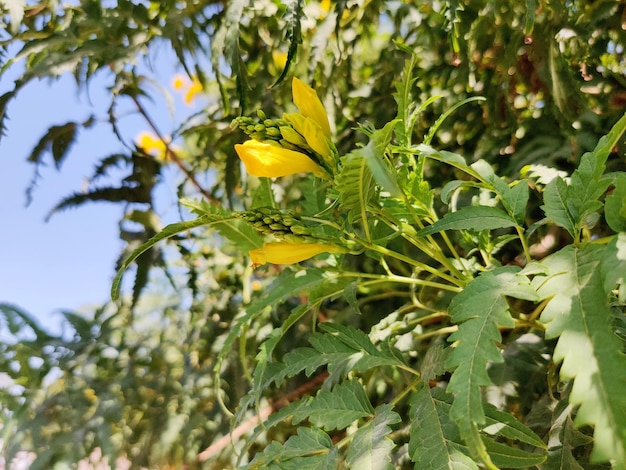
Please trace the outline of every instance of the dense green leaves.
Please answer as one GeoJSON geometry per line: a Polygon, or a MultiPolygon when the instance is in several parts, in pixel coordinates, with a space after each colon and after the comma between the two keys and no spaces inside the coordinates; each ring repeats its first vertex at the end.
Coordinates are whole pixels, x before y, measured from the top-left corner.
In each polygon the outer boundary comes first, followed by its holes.
{"type": "Polygon", "coordinates": [[[502,339],[497,327],[513,328],[513,324],[504,295],[531,300],[538,299],[527,278],[510,268],[500,268],[491,272],[487,272],[475,279],[458,295],[454,298],[450,306],[450,314],[453,321],[460,323],[458,331],[450,336],[450,340],[455,342],[454,348],[447,361],[447,366],[454,370],[447,390],[455,395],[455,400],[451,410],[451,417],[457,421],[470,421],[482,425],[485,420],[484,411],[482,405],[481,388],[491,383],[487,373],[487,363],[492,362],[502,362],[502,357],[497,345],[502,339]]]}
{"type": "Polygon", "coordinates": [[[454,212],[448,213],[435,223],[419,231],[418,236],[425,236],[447,230],[490,230],[502,228],[512,227],[516,225],[516,221],[502,210],[497,208],[485,206],[466,206],[454,212]]]}
{"type": "Polygon", "coordinates": [[[570,397],[570,403],[580,406],[574,422],[578,425],[591,424],[595,426],[595,443],[592,457],[600,462],[615,458],[618,462],[626,462],[626,400],[621,392],[626,384],[624,375],[614,372],[626,368],[626,359],[622,352],[622,345],[610,326],[610,309],[607,302],[607,294],[602,282],[600,262],[604,246],[587,245],[579,249],[571,247],[565,248],[541,262],[550,271],[545,275],[539,275],[533,281],[542,297],[551,299],[540,317],[547,325],[546,338],[559,338],[554,354],[555,361],[562,361],[560,372],[562,379],[574,379],[574,384],[570,397]]]}
{"type": "MultiPolygon", "coordinates": [[[[17,307],[1,304],[0,372],[13,382],[2,390],[3,448],[8,461],[21,450],[33,451],[32,469],[78,465],[93,452],[133,468],[403,468],[434,469],[581,468],[625,461],[624,348],[626,291],[626,181],[618,158],[623,158],[624,35],[621,3],[573,1],[568,5],[521,2],[443,2],[425,6],[414,2],[220,1],[118,1],[113,8],[105,2],[41,2],[23,9],[22,2],[0,2],[7,28],[0,28],[0,76],[11,70],[19,77],[0,97],[0,131],[11,99],[27,91],[30,80],[70,73],[82,87],[99,71],[112,101],[106,111],[90,110],[91,119],[53,124],[33,145],[30,160],[38,167],[48,161],[64,172],[80,129],[105,122],[121,142],[113,155],[99,157],[86,190],[71,191],[52,211],[105,201],[124,207],[119,233],[125,245],[112,293],[120,296],[122,272],[137,262],[132,302],[115,302],[88,315],[65,311],[63,337],[49,334],[17,307]],[[258,180],[246,174],[232,146],[244,137],[228,126],[236,115],[262,111],[246,131],[290,149],[280,117],[294,110],[287,78],[293,75],[312,85],[329,119],[332,135],[320,137],[310,121],[302,141],[331,138],[335,163],[331,180],[301,174],[258,180]],[[330,255],[288,265],[251,266],[246,253],[266,241],[240,216],[260,206],[294,216],[301,222],[289,240],[297,245],[315,240],[336,244],[330,255]],[[203,88],[188,117],[164,124],[143,102],[160,102],[150,85],[159,80],[148,65],[173,50],[180,69],[203,88]],[[159,134],[154,151],[133,144],[125,116],[141,117],[145,128],[159,134]],[[160,191],[174,191],[181,207],[162,230],[160,191]]],[[[296,219],[259,221],[272,239],[296,219]]]]}

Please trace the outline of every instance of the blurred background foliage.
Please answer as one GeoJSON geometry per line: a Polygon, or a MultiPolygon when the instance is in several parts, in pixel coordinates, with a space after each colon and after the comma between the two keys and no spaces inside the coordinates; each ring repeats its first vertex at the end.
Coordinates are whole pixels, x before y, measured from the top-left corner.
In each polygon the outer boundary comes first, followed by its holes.
{"type": "MultiPolygon", "coordinates": [[[[313,203],[309,188],[286,177],[274,186],[243,176],[233,146],[245,137],[230,125],[233,118],[262,108],[269,117],[293,110],[287,77],[298,76],[315,87],[328,111],[340,156],[364,141],[355,124],[370,124],[379,128],[396,117],[395,88],[407,60],[414,54],[412,98],[417,106],[437,97],[421,115],[411,140],[418,144],[441,115],[464,98],[483,95],[486,101],[461,107],[439,127],[432,146],[490,162],[500,174],[515,179],[527,164],[541,164],[570,171],[623,114],[626,101],[626,4],[615,0],[433,1],[340,0],[336,1],[128,1],[32,2],[0,1],[4,29],[0,31],[0,75],[22,66],[21,75],[0,99],[0,132],[14,99],[32,81],[72,73],[78,88],[88,87],[95,74],[108,78],[110,105],[106,117],[89,115],[55,125],[33,143],[34,186],[40,165],[52,164],[61,171],[78,130],[95,125],[111,125],[125,150],[113,155],[102,155],[86,191],[68,187],[68,197],[51,208],[53,212],[102,200],[121,205],[120,238],[127,243],[119,261],[160,230],[162,224],[153,202],[164,164],[180,169],[179,196],[204,198],[215,211],[256,206],[250,196],[259,186],[275,194],[279,206],[313,203]],[[152,72],[164,53],[174,52],[183,74],[201,84],[206,106],[173,129],[158,130],[144,105],[155,92],[152,72]],[[132,106],[162,144],[160,157],[124,134],[117,110],[122,106],[132,106]]],[[[256,349],[299,299],[266,312],[244,332],[248,340],[218,364],[217,355],[233,321],[264,289],[278,268],[253,272],[243,254],[217,233],[198,230],[174,238],[138,259],[132,291],[120,301],[103,306],[91,315],[66,311],[66,333],[56,336],[42,330],[24,310],[2,304],[0,369],[11,385],[2,387],[2,439],[7,463],[20,451],[33,451],[33,468],[65,468],[100,451],[109,461],[138,468],[225,468],[233,465],[243,442],[219,446],[219,438],[229,434],[231,421],[220,402],[232,411],[247,392],[256,349]]],[[[522,342],[510,351],[520,362],[517,380],[535,388],[533,393],[519,399],[515,405],[538,422],[534,428],[549,432],[551,412],[543,401],[529,398],[546,396],[545,385],[533,379],[537,364],[543,364],[542,345],[522,342]]],[[[382,288],[359,306],[362,315],[355,320],[350,302],[339,300],[324,305],[338,318],[366,327],[402,306],[409,291],[390,295],[382,288]]],[[[311,329],[304,325],[291,331],[276,351],[277,356],[306,341],[311,329]]],[[[355,256],[355,270],[377,272],[377,260],[355,256]]],[[[454,178],[451,169],[428,175],[434,188],[454,178]]],[[[259,437],[256,446],[287,431],[278,427],[259,437]]],[[[275,410],[280,396],[268,396],[265,406],[275,410]]],[[[384,380],[379,377],[371,383],[384,396],[384,380]]],[[[489,393],[514,400],[503,387],[489,393]]],[[[303,384],[296,381],[283,393],[296,393],[303,384]]],[[[255,421],[254,411],[242,423],[255,421]]]]}

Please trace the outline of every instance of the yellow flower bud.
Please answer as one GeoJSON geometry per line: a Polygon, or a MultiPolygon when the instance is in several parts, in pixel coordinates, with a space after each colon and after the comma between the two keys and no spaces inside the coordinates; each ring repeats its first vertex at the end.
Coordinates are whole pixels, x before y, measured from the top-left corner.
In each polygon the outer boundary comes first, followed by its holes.
{"type": "Polygon", "coordinates": [[[296,77],[293,77],[292,86],[293,99],[301,114],[311,119],[320,126],[325,136],[329,138],[331,137],[330,128],[328,117],[322,103],[314,90],[296,77]]]}
{"type": "Polygon", "coordinates": [[[305,260],[322,253],[340,253],[345,251],[342,247],[330,244],[312,243],[270,242],[272,243],[265,243],[263,247],[254,249],[249,252],[253,265],[258,266],[268,263],[279,264],[292,264],[305,260]]]}
{"type": "Polygon", "coordinates": [[[238,155],[245,165],[248,172],[254,176],[265,177],[280,177],[302,172],[311,172],[320,177],[328,179],[328,175],[324,169],[305,154],[292,150],[286,149],[277,144],[269,142],[261,142],[254,140],[249,140],[241,144],[235,145],[235,149],[238,155]]]}

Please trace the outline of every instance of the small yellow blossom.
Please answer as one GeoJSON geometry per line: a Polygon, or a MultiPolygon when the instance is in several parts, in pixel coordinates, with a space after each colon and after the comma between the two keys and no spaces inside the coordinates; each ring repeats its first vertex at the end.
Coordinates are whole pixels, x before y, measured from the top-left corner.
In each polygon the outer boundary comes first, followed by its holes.
{"type": "Polygon", "coordinates": [[[135,140],[137,147],[142,149],[146,154],[151,156],[158,160],[166,162],[171,159],[169,156],[170,152],[176,152],[180,158],[182,151],[177,147],[170,144],[170,138],[166,137],[164,142],[157,136],[150,132],[144,131],[137,136],[135,140]]]}
{"type": "Polygon", "coordinates": [[[146,153],[158,159],[165,160],[166,158],[167,147],[165,142],[150,132],[144,131],[139,134],[136,138],[137,146],[141,148],[146,153]]]}
{"type": "Polygon", "coordinates": [[[176,91],[180,91],[185,86],[187,82],[186,78],[182,75],[181,74],[177,74],[173,77],[172,84],[172,88],[176,91]]]}
{"type": "Polygon", "coordinates": [[[286,65],[287,61],[287,57],[288,57],[286,52],[277,50],[273,50],[272,53],[272,58],[274,66],[279,70],[283,70],[286,65]]]}
{"type": "Polygon", "coordinates": [[[254,266],[259,266],[267,263],[280,264],[292,264],[305,260],[322,253],[340,253],[346,251],[341,247],[336,245],[317,243],[301,243],[279,242],[266,243],[260,248],[252,249],[249,253],[254,266]]]}
{"type": "Polygon", "coordinates": [[[191,81],[186,77],[180,74],[176,74],[172,80],[172,87],[174,90],[183,94],[183,99],[186,104],[189,105],[194,101],[195,97],[203,91],[203,86],[201,82],[194,76],[191,81]]]}
{"type": "Polygon", "coordinates": [[[191,104],[197,95],[203,91],[203,87],[201,83],[198,79],[194,77],[193,81],[185,93],[184,100],[187,105],[191,104]]]}
{"type": "Polygon", "coordinates": [[[280,145],[268,142],[261,142],[254,140],[249,140],[241,144],[235,145],[235,149],[238,155],[245,165],[248,173],[260,177],[280,177],[302,172],[311,172],[320,177],[327,178],[328,176],[324,169],[303,153],[283,148],[280,145]]]}
{"type": "Polygon", "coordinates": [[[325,136],[330,139],[331,137],[329,121],[324,107],[314,89],[313,89],[294,76],[292,83],[293,100],[302,115],[313,120],[322,130],[325,136]]]}

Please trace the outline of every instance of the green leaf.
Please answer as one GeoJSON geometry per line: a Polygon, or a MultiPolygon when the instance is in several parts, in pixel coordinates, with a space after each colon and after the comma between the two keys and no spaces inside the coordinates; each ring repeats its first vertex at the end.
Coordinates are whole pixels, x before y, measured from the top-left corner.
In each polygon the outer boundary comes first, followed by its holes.
{"type": "Polygon", "coordinates": [[[578,446],[589,444],[591,439],[577,431],[571,418],[573,411],[573,407],[563,400],[558,403],[553,412],[548,444],[549,448],[548,457],[543,467],[547,470],[560,470],[565,468],[573,470],[583,470],[583,468],[576,460],[571,451],[578,446]]]}
{"type": "Polygon", "coordinates": [[[397,174],[389,166],[384,157],[385,151],[391,140],[394,128],[397,123],[396,119],[386,124],[382,129],[374,131],[367,146],[356,151],[362,155],[366,162],[377,183],[393,197],[400,197],[402,193],[397,180],[397,174]]]}
{"type": "Polygon", "coordinates": [[[575,239],[577,234],[576,221],[569,210],[566,202],[569,196],[568,186],[564,179],[559,176],[551,181],[545,188],[543,194],[544,205],[541,206],[547,218],[556,225],[566,229],[571,236],[575,239]]]}
{"type": "Polygon", "coordinates": [[[180,204],[191,209],[200,216],[207,215],[214,218],[221,217],[222,221],[217,221],[211,225],[222,235],[232,243],[240,250],[244,253],[252,249],[260,247],[263,243],[263,239],[259,233],[247,223],[232,216],[232,213],[209,203],[203,200],[197,200],[181,199],[180,204]]]}
{"type": "Polygon", "coordinates": [[[524,226],[526,210],[529,198],[529,190],[528,181],[524,179],[518,182],[515,186],[511,187],[509,191],[502,194],[502,200],[503,204],[514,218],[519,226],[524,226]]]}
{"type": "Polygon", "coordinates": [[[466,447],[462,445],[460,435],[457,427],[449,415],[449,405],[441,398],[446,393],[437,388],[431,389],[423,385],[412,401],[410,414],[412,421],[410,430],[409,453],[411,459],[420,470],[473,470],[478,469],[477,464],[472,460],[466,447]]]}
{"type": "Polygon", "coordinates": [[[541,264],[549,268],[548,275],[538,275],[533,279],[542,298],[551,298],[540,318],[546,325],[546,339],[558,338],[553,360],[562,363],[560,373],[562,380],[575,379],[569,402],[575,405],[580,405],[575,422],[577,426],[594,425],[594,446],[591,457],[594,462],[603,462],[612,459],[626,463],[626,396],[623,392],[626,386],[626,375],[615,372],[626,369],[626,358],[621,352],[622,344],[611,328],[611,312],[607,300],[608,293],[605,289],[607,282],[601,274],[601,261],[606,247],[588,244],[579,249],[569,246],[542,260],[541,264]]]}
{"type": "Polygon", "coordinates": [[[51,126],[35,147],[28,158],[28,161],[38,164],[41,164],[42,154],[46,151],[51,151],[56,169],[59,169],[68,151],[76,136],[78,125],[76,122],[68,122],[68,123],[56,126],[51,126]]]}
{"type": "Polygon", "coordinates": [[[0,0],[0,6],[8,10],[11,22],[10,30],[12,34],[16,34],[19,30],[20,25],[24,15],[25,0],[0,0]]]}
{"type": "Polygon", "coordinates": [[[315,397],[301,400],[300,405],[293,412],[293,423],[297,424],[307,418],[312,424],[327,430],[344,429],[358,419],[372,416],[374,412],[362,384],[353,379],[336,385],[332,390],[321,389],[315,397]]]}
{"type": "Polygon", "coordinates": [[[347,211],[349,223],[360,221],[363,225],[366,240],[371,240],[368,222],[368,211],[370,207],[376,203],[378,194],[374,177],[363,155],[363,149],[358,149],[341,158],[341,170],[335,179],[335,186],[339,194],[342,209],[347,211]]]}
{"type": "Polygon", "coordinates": [[[617,287],[620,299],[623,302],[626,297],[626,233],[619,233],[607,246],[603,254],[600,267],[604,291],[609,292],[617,287]]]}
{"type": "MultiPolygon", "coordinates": [[[[175,223],[167,226],[160,232],[132,252],[130,256],[126,259],[117,273],[113,281],[111,291],[111,298],[115,301],[119,296],[120,285],[125,271],[135,259],[161,241],[170,238],[179,233],[203,226],[208,226],[220,222],[224,222],[224,217],[214,217],[209,215],[205,215],[194,220],[175,223]]],[[[235,218],[231,216],[230,218],[235,218]]]]}
{"type": "Polygon", "coordinates": [[[279,383],[286,377],[291,377],[303,371],[310,377],[320,366],[327,365],[330,373],[334,376],[344,376],[353,371],[360,373],[375,367],[403,365],[401,361],[390,353],[381,350],[376,347],[365,333],[350,326],[327,323],[320,324],[320,329],[326,333],[316,333],[312,335],[309,341],[314,348],[298,348],[286,354],[283,359],[286,368],[277,371],[267,380],[279,383]]]}
{"type": "Polygon", "coordinates": [[[514,448],[504,444],[500,443],[488,438],[483,437],[483,441],[491,459],[494,464],[501,468],[516,468],[527,469],[542,463],[547,459],[545,455],[514,448]]]}
{"type": "Polygon", "coordinates": [[[451,417],[459,422],[465,421],[484,424],[485,418],[482,402],[481,387],[492,383],[487,373],[488,362],[503,362],[502,356],[497,344],[502,341],[498,327],[511,328],[515,325],[510,315],[504,295],[508,295],[525,298],[536,296],[527,278],[517,272],[516,268],[502,267],[482,274],[470,282],[463,291],[452,300],[449,310],[452,321],[459,324],[459,330],[450,336],[449,341],[456,343],[447,361],[447,367],[454,370],[448,386],[448,391],[456,395],[451,411],[451,417]]]}
{"type": "Polygon", "coordinates": [[[285,40],[289,41],[289,45],[286,62],[283,71],[272,87],[274,87],[281,83],[287,75],[292,63],[296,58],[298,47],[302,42],[301,28],[302,6],[302,0],[291,0],[282,3],[286,5],[285,17],[286,19],[286,26],[282,26],[285,33],[285,40]]]}
{"type": "Polygon", "coordinates": [[[410,146],[411,135],[417,119],[416,104],[412,96],[412,91],[417,78],[412,76],[416,61],[416,56],[414,52],[410,51],[410,58],[405,61],[401,77],[395,84],[396,93],[392,94],[397,105],[396,135],[399,145],[406,147],[410,146]]]}
{"type": "Polygon", "coordinates": [[[215,32],[212,38],[211,45],[211,61],[214,72],[215,71],[217,80],[225,107],[225,114],[230,114],[230,100],[225,98],[227,95],[220,78],[221,72],[224,68],[220,65],[220,59],[225,58],[231,68],[233,74],[237,79],[237,85],[241,101],[242,113],[244,106],[244,98],[243,94],[246,81],[245,73],[245,67],[242,67],[239,46],[240,27],[243,17],[243,12],[247,2],[246,0],[235,0],[229,1],[225,9],[224,18],[215,32]]]}
{"type": "Polygon", "coordinates": [[[486,419],[486,426],[480,430],[483,432],[492,435],[496,435],[517,441],[523,442],[541,448],[545,448],[546,446],[542,439],[538,435],[525,425],[520,422],[510,414],[499,410],[494,406],[490,404],[484,404],[486,419]]]}
{"type": "MultiPolygon", "coordinates": [[[[233,345],[239,338],[243,327],[249,323],[267,308],[274,307],[291,297],[306,293],[326,280],[324,271],[316,269],[311,269],[296,271],[287,269],[283,271],[265,291],[262,296],[246,306],[245,311],[232,322],[229,328],[229,333],[220,349],[214,370],[219,374],[224,360],[230,352],[233,345]]],[[[288,318],[298,318],[309,309],[308,305],[299,305],[288,318]]],[[[261,364],[261,368],[255,379],[259,381],[258,375],[264,378],[266,363],[271,359],[268,355],[261,364]]],[[[285,332],[285,324],[279,333],[285,332]]],[[[277,341],[281,336],[277,335],[273,340],[277,341]]],[[[268,352],[272,352],[270,347],[268,352]]]]}
{"type": "Polygon", "coordinates": [[[510,216],[500,209],[487,206],[466,206],[457,211],[446,214],[443,218],[428,226],[418,232],[416,236],[423,237],[447,230],[491,230],[516,226],[516,221],[510,216]]]}
{"type": "Polygon", "coordinates": [[[254,460],[245,468],[250,469],[274,469],[287,470],[324,469],[329,468],[336,470],[336,462],[333,467],[328,459],[329,455],[336,456],[330,453],[333,446],[331,439],[326,433],[319,429],[313,428],[299,427],[296,435],[292,436],[283,444],[274,441],[261,453],[255,456],[254,460]]]}
{"type": "Polygon", "coordinates": [[[614,190],[606,197],[605,204],[605,218],[610,228],[616,232],[626,232],[626,175],[625,173],[618,174],[614,183],[614,190]]]}
{"type": "Polygon", "coordinates": [[[389,404],[385,404],[376,408],[374,418],[364,426],[359,428],[354,434],[348,450],[346,461],[350,468],[357,469],[387,470],[388,469],[393,470],[390,454],[395,445],[388,437],[391,431],[389,425],[401,422],[401,418],[397,413],[393,411],[393,406],[389,404]]]}

